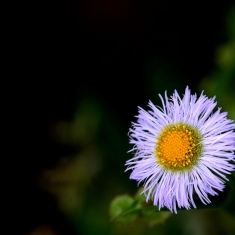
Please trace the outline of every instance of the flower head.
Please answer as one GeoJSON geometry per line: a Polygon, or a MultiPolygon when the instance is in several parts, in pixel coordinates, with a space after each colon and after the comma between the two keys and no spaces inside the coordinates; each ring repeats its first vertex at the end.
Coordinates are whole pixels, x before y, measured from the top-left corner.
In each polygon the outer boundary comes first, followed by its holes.
{"type": "Polygon", "coordinates": [[[127,170],[132,170],[130,178],[144,183],[144,192],[146,196],[146,201],[152,198],[154,206],[162,207],[166,207],[173,212],[177,213],[177,208],[183,207],[189,210],[191,206],[196,207],[192,196],[195,192],[204,204],[210,203],[209,195],[217,195],[217,192],[223,190],[226,178],[225,174],[230,174],[235,168],[234,164],[235,160],[234,149],[235,151],[235,134],[233,131],[235,125],[232,120],[227,119],[227,113],[220,112],[221,108],[212,113],[216,105],[215,98],[209,99],[202,93],[198,99],[196,95],[192,95],[187,86],[182,100],[176,90],[169,99],[165,92],[165,102],[161,95],[159,95],[162,102],[163,108],[157,107],[149,100],[149,106],[152,110],[146,111],[139,107],[138,121],[133,123],[129,133],[130,137],[130,143],[135,145],[130,151],[135,152],[135,156],[126,162],[127,170]]]}

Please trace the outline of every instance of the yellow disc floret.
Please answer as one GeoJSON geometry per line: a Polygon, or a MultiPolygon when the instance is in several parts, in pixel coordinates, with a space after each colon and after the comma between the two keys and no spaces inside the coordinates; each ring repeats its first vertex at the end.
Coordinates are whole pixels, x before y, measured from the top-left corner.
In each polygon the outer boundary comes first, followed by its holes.
{"type": "Polygon", "coordinates": [[[157,163],[161,165],[165,168],[172,171],[180,171],[189,170],[197,163],[198,159],[201,155],[203,147],[201,143],[202,139],[200,132],[194,127],[184,123],[178,123],[176,124],[171,124],[163,128],[158,139],[157,138],[156,148],[154,153],[157,159],[157,163]]]}

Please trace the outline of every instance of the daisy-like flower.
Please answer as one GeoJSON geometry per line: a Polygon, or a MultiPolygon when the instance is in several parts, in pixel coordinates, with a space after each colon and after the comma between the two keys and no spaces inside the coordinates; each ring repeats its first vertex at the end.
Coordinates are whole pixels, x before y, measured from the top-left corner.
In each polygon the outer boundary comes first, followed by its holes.
{"type": "Polygon", "coordinates": [[[235,151],[235,134],[233,131],[235,125],[232,120],[227,119],[227,113],[220,112],[221,108],[212,113],[216,105],[215,98],[209,99],[202,93],[198,99],[196,95],[192,95],[187,86],[182,100],[176,90],[169,99],[165,92],[165,102],[161,95],[159,95],[162,102],[163,108],[157,107],[149,100],[149,106],[152,110],[146,111],[139,107],[138,121],[133,123],[129,133],[130,137],[130,143],[135,145],[130,151],[135,152],[135,156],[126,162],[127,170],[132,170],[130,178],[138,181],[139,183],[143,181],[146,200],[152,199],[154,204],[159,208],[166,207],[172,212],[177,213],[177,208],[184,208],[188,209],[192,206],[196,208],[193,198],[195,192],[204,204],[210,203],[209,195],[217,195],[217,191],[223,191],[225,180],[227,180],[225,174],[230,174],[235,168],[234,164],[235,160],[234,149],[235,151]]]}

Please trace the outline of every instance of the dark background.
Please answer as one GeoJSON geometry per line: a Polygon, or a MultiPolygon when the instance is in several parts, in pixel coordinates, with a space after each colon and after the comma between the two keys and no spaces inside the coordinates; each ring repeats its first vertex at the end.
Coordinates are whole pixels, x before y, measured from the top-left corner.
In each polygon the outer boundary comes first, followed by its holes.
{"type": "MultiPolygon", "coordinates": [[[[124,164],[132,155],[126,153],[131,147],[128,143],[128,130],[137,113],[137,105],[146,108],[148,100],[152,100],[156,105],[160,105],[158,94],[167,91],[169,96],[175,88],[182,95],[187,84],[194,93],[204,90],[209,97],[216,95],[220,106],[224,106],[234,120],[234,76],[234,9],[234,1],[198,1],[182,2],[170,0],[143,1],[139,0],[90,0],[72,1],[49,2],[28,8],[32,16],[28,20],[27,36],[22,32],[28,57],[23,69],[23,75],[30,79],[21,89],[18,102],[21,108],[18,113],[20,130],[15,135],[14,142],[20,146],[18,153],[12,157],[13,172],[12,191],[13,198],[11,202],[13,206],[11,221],[17,232],[26,234],[132,234],[134,228],[117,226],[109,221],[109,204],[114,197],[120,194],[134,194],[137,189],[136,182],[129,181],[129,173],[124,173],[124,164]]],[[[178,217],[170,217],[169,225],[159,225],[148,229],[143,221],[138,225],[135,234],[171,234],[172,229],[180,234],[188,234],[187,228],[181,230],[182,222],[188,215],[193,227],[201,227],[200,235],[211,231],[215,234],[229,234],[234,228],[220,221],[222,217],[229,221],[235,218],[218,212],[217,225],[200,222],[200,218],[206,219],[211,216],[210,212],[201,212],[189,215],[184,212],[178,217]]]]}

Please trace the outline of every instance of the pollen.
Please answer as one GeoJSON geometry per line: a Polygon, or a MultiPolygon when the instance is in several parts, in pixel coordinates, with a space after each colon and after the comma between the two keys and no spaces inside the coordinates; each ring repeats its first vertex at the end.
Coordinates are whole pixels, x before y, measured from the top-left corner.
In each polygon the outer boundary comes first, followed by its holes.
{"type": "Polygon", "coordinates": [[[199,131],[194,127],[190,125],[183,123],[177,123],[175,124],[171,124],[162,128],[161,133],[158,138],[156,142],[156,148],[154,153],[157,159],[157,163],[161,165],[168,170],[175,171],[180,171],[189,170],[195,165],[196,165],[201,155],[203,150],[202,141],[202,137],[199,131]]]}

